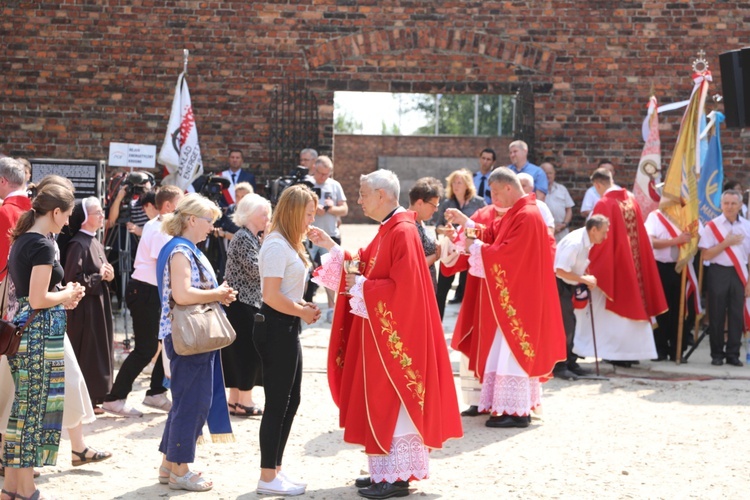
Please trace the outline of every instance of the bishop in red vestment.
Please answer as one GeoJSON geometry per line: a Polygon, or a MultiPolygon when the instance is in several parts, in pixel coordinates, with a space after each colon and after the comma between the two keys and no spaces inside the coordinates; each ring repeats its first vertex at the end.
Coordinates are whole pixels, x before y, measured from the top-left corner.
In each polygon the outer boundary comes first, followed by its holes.
{"type": "Polygon", "coordinates": [[[370,484],[358,493],[367,498],[408,495],[408,481],[428,478],[429,449],[439,449],[446,440],[463,436],[452,372],[431,279],[423,254],[414,216],[398,205],[399,184],[396,175],[384,169],[362,176],[359,202],[367,216],[381,222],[378,234],[367,247],[359,251],[359,274],[348,273],[344,262],[354,258],[334,244],[324,232],[312,228],[309,235],[312,243],[331,250],[323,266],[316,271],[315,282],[340,292],[335,311],[329,347],[328,376],[332,396],[340,410],[340,426],[344,428],[344,441],[363,445],[369,457],[370,477],[358,480],[358,484],[370,484]]]}
{"type": "MultiPolygon", "coordinates": [[[[597,278],[597,288],[591,291],[591,296],[598,356],[602,358],[629,363],[634,360],[657,358],[657,354],[650,320],[668,309],[650,242],[640,209],[633,195],[623,189],[614,187],[610,172],[605,169],[597,169],[592,176],[592,183],[601,196],[592,213],[605,215],[611,221],[608,237],[603,243],[592,248],[589,255],[590,261],[589,272],[597,278]]],[[[576,309],[577,324],[573,350],[576,354],[586,357],[594,355],[590,308],[576,309]]]]}
{"type": "MultiPolygon", "coordinates": [[[[470,274],[479,278],[467,286],[452,346],[469,356],[471,367],[483,383],[479,411],[488,410],[493,414],[486,424],[490,427],[528,427],[530,411],[541,402],[540,380],[549,376],[556,362],[566,357],[565,338],[553,266],[554,239],[550,237],[536,204],[535,194],[525,195],[515,174],[502,166],[491,173],[490,184],[494,205],[510,208],[501,219],[495,219],[480,231],[479,238],[470,247],[470,274]]],[[[475,224],[466,222],[467,228],[475,224]]]]}

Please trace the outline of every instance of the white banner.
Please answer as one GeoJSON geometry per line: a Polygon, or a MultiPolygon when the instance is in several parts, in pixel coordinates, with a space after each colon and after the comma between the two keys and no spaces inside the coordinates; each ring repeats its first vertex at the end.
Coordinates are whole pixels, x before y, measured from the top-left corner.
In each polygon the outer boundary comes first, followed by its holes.
{"type": "Polygon", "coordinates": [[[155,167],[156,157],[156,146],[152,145],[120,143],[116,142],[110,143],[109,153],[108,166],[113,167],[129,167],[137,169],[150,169],[155,167]]]}
{"type": "Polygon", "coordinates": [[[203,174],[203,168],[196,125],[193,113],[190,96],[184,73],[180,73],[177,83],[170,117],[164,141],[158,157],[159,161],[165,165],[169,173],[161,183],[166,184],[173,184],[185,190],[194,179],[203,174]]]}

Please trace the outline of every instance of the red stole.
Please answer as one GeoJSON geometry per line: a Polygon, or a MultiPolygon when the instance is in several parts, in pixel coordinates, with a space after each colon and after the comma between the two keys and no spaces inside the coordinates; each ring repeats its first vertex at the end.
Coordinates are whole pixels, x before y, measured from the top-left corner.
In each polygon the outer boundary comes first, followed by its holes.
{"type": "Polygon", "coordinates": [[[624,189],[615,189],[607,192],[594,207],[593,214],[601,214],[609,217],[610,227],[607,239],[591,249],[589,270],[597,279],[597,285],[607,298],[606,305],[607,309],[625,318],[648,321],[668,309],[649,238],[644,226],[640,209],[633,196],[624,189]]]}
{"type": "MultiPolygon", "coordinates": [[[[446,439],[462,437],[462,430],[453,376],[433,288],[416,226],[414,213],[402,212],[396,214],[380,227],[377,235],[367,248],[360,250],[361,269],[367,280],[364,286],[364,295],[369,320],[350,314],[348,300],[344,295],[337,301],[329,348],[328,375],[332,395],[340,410],[340,425],[345,428],[344,441],[365,445],[365,452],[371,454],[388,454],[400,407],[403,403],[425,445],[431,448],[441,448],[446,439]]],[[[341,292],[346,284],[342,275],[341,292]]]]}
{"type": "MultiPolygon", "coordinates": [[[[742,283],[743,287],[747,285],[747,269],[740,264],[739,260],[730,245],[724,250],[731,261],[742,283]]],[[[719,243],[723,242],[725,238],[721,233],[713,220],[707,223],[707,225],[711,230],[719,243]]],[[[750,325],[750,311],[748,311],[748,305],[746,300],[743,308],[745,325],[746,330],[750,325]]]]}
{"type": "Polygon", "coordinates": [[[480,303],[479,338],[474,365],[475,372],[482,380],[489,352],[495,337],[496,329],[500,328],[518,363],[529,377],[544,377],[550,374],[556,362],[566,359],[566,341],[553,265],[553,240],[549,235],[536,203],[536,197],[532,194],[520,198],[493,229],[494,243],[482,247],[482,256],[486,279],[482,280],[480,303]]]}

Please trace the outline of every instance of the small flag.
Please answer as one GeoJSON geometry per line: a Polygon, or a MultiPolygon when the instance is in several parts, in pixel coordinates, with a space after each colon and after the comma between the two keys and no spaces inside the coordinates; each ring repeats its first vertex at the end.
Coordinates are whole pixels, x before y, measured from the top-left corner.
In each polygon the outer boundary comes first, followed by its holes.
{"type": "Polygon", "coordinates": [[[714,134],[709,138],[706,157],[701,169],[701,174],[698,181],[699,209],[700,221],[705,224],[721,214],[721,192],[723,184],[723,165],[722,150],[720,138],[720,125],[725,119],[724,114],[714,110],[715,115],[714,134]]]}
{"type": "Polygon", "coordinates": [[[642,127],[645,143],[637,171],[633,191],[634,196],[645,218],[649,213],[658,208],[660,196],[656,188],[661,179],[661,152],[658,122],[657,99],[653,95],[649,101],[647,116],[642,127]]]}
{"type": "Polygon", "coordinates": [[[184,190],[191,184],[193,180],[203,174],[203,168],[196,125],[188,87],[185,77],[185,73],[181,73],[178,78],[170,117],[164,141],[157,160],[165,165],[170,174],[162,180],[164,184],[173,184],[184,190]]]}

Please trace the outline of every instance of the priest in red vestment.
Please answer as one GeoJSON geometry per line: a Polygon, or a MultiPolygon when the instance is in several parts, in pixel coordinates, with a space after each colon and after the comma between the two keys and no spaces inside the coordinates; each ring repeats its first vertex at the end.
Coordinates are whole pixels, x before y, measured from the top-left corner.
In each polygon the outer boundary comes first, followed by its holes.
{"type": "MultiPolygon", "coordinates": [[[[451,346],[469,356],[471,367],[482,382],[482,393],[478,410],[492,412],[487,427],[525,427],[529,425],[531,411],[541,403],[540,381],[550,375],[556,362],[566,358],[565,335],[553,266],[554,239],[550,236],[537,206],[535,194],[524,194],[516,175],[504,166],[490,174],[489,184],[494,206],[509,209],[501,219],[494,218],[477,232],[478,239],[466,238],[470,242],[469,273],[479,279],[468,283],[451,346]]],[[[446,217],[470,229],[478,224],[453,211],[446,211],[446,217]]]]}
{"type": "Polygon", "coordinates": [[[613,185],[611,174],[607,169],[597,169],[591,177],[594,187],[601,196],[592,213],[605,215],[611,221],[608,237],[603,243],[592,248],[589,255],[590,260],[589,273],[597,278],[597,288],[591,291],[590,297],[592,308],[576,309],[576,331],[573,350],[577,355],[586,357],[594,356],[594,333],[599,357],[614,361],[616,365],[628,366],[636,360],[657,358],[657,354],[650,320],[668,309],[650,242],[639,206],[631,193],[613,185]],[[592,333],[591,309],[593,313],[595,331],[592,333]]]}
{"type": "Polygon", "coordinates": [[[10,245],[10,232],[15,226],[21,214],[31,209],[31,201],[26,192],[26,176],[23,164],[17,160],[9,157],[0,158],[0,197],[2,201],[0,208],[0,271],[0,279],[4,279],[6,272],[4,268],[8,260],[10,245]]]}
{"type": "Polygon", "coordinates": [[[431,279],[424,257],[414,215],[398,205],[399,181],[395,174],[385,169],[362,176],[358,202],[367,216],[381,223],[379,230],[373,241],[355,257],[345,252],[322,231],[312,227],[308,236],[314,244],[330,250],[314,279],[319,284],[338,291],[340,299],[336,303],[329,348],[328,375],[332,396],[340,410],[340,422],[346,442],[363,445],[368,456],[370,476],[356,480],[360,496],[375,499],[409,495],[408,481],[428,478],[429,449],[439,449],[447,439],[462,437],[462,431],[453,376],[431,279]]]}

